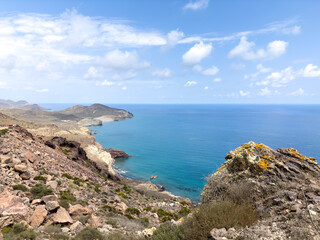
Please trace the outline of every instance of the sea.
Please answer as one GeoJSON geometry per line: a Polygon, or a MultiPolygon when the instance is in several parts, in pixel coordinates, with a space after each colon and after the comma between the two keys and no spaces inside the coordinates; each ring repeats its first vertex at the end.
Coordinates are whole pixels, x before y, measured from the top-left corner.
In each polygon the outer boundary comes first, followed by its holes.
{"type": "MultiPolygon", "coordinates": [[[[126,177],[149,182],[152,175],[158,176],[151,182],[164,186],[166,190],[174,194],[187,197],[194,201],[201,200],[200,195],[208,177],[225,161],[225,155],[242,144],[251,141],[262,143],[274,149],[292,147],[297,149],[305,155],[319,159],[320,155],[320,105],[269,105],[193,104],[169,105],[121,104],[106,104],[112,107],[124,109],[135,115],[132,119],[105,123],[101,126],[89,127],[96,132],[95,138],[103,147],[120,149],[128,153],[132,157],[124,159],[117,159],[114,166],[120,174],[126,177]]],[[[70,106],[74,104],[42,104],[42,106],[57,110],[70,106]]]]}

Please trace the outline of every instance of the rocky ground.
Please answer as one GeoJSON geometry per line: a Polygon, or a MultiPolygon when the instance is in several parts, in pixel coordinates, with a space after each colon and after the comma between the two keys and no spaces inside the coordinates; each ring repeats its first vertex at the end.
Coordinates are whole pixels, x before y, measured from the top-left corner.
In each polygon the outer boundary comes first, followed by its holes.
{"type": "MultiPolygon", "coordinates": [[[[83,149],[79,143],[58,137],[51,138],[44,136],[33,135],[25,129],[18,126],[12,127],[1,127],[0,132],[0,158],[1,162],[0,175],[0,229],[7,231],[15,223],[24,222],[34,229],[38,239],[67,239],[74,236],[87,226],[98,229],[105,236],[118,232],[130,236],[142,235],[142,231],[150,226],[156,226],[165,221],[175,220],[184,215],[185,209],[190,207],[190,202],[186,199],[176,197],[166,193],[159,192],[157,188],[151,183],[143,183],[126,179],[110,174],[107,168],[101,168],[98,163],[91,158],[88,150],[83,149]]],[[[99,149],[99,154],[103,153],[104,149],[99,149]]]]}
{"type": "Polygon", "coordinates": [[[257,144],[253,142],[249,142],[230,152],[226,156],[226,162],[213,174],[209,177],[208,182],[203,191],[202,195],[204,203],[210,203],[223,200],[225,198],[232,198],[236,201],[248,202],[253,204],[260,220],[254,224],[243,229],[236,230],[233,228],[212,229],[211,236],[214,239],[294,239],[320,239],[320,168],[317,162],[314,158],[304,156],[295,149],[291,148],[274,150],[262,144],[257,144]]]}

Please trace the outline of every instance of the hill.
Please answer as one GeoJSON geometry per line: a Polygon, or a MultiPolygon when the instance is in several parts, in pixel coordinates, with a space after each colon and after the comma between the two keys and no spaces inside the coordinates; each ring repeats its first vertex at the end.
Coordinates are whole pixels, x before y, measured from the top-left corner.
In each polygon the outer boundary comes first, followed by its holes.
{"type": "Polygon", "coordinates": [[[0,99],[0,108],[15,108],[28,110],[32,110],[37,111],[45,110],[47,109],[36,104],[30,104],[26,101],[21,100],[16,102],[11,100],[4,100],[0,99]]]}

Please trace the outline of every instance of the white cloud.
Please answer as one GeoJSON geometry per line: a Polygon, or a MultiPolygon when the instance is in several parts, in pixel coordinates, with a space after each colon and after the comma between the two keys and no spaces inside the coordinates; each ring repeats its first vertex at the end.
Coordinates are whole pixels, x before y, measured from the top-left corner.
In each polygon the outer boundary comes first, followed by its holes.
{"type": "Polygon", "coordinates": [[[95,67],[91,66],[88,70],[86,74],[84,76],[85,79],[96,79],[103,78],[103,74],[95,67]]]}
{"type": "Polygon", "coordinates": [[[6,89],[7,87],[7,83],[5,82],[0,82],[0,89],[6,89]]]}
{"type": "Polygon", "coordinates": [[[193,68],[193,70],[198,72],[202,74],[203,75],[208,76],[212,76],[216,75],[219,71],[219,68],[213,65],[213,66],[207,69],[203,70],[203,68],[199,65],[195,65],[193,68]]]}
{"type": "Polygon", "coordinates": [[[265,59],[269,59],[278,57],[284,54],[288,45],[288,43],[284,41],[277,40],[269,43],[266,49],[259,49],[255,51],[254,48],[255,44],[256,43],[247,41],[247,37],[244,36],[240,38],[240,43],[234,48],[229,52],[229,58],[234,58],[236,57],[241,58],[246,60],[265,59]]]}
{"type": "Polygon", "coordinates": [[[245,64],[241,63],[232,63],[231,65],[231,69],[236,70],[242,70],[247,66],[245,64]]]}
{"type": "Polygon", "coordinates": [[[199,1],[191,2],[190,2],[183,7],[183,9],[198,10],[207,8],[209,4],[209,0],[197,0],[199,1]]]}
{"type": "Polygon", "coordinates": [[[219,70],[216,66],[212,66],[212,67],[207,69],[202,72],[203,75],[212,76],[216,75],[219,71],[219,70]]]}
{"type": "Polygon", "coordinates": [[[128,87],[124,86],[120,89],[125,90],[127,90],[127,88],[128,87]]]}
{"type": "Polygon", "coordinates": [[[269,91],[268,87],[264,87],[266,88],[260,89],[260,93],[259,91],[258,95],[265,96],[270,96],[272,94],[270,90],[269,91]]]}
{"type": "Polygon", "coordinates": [[[111,86],[116,84],[116,82],[104,80],[101,84],[103,86],[111,86]]]}
{"type": "Polygon", "coordinates": [[[287,84],[295,79],[297,74],[294,72],[292,67],[288,67],[278,72],[273,72],[268,76],[267,76],[265,80],[269,82],[273,87],[285,87],[287,84]]]}
{"type": "Polygon", "coordinates": [[[43,89],[37,89],[36,92],[40,93],[44,93],[49,92],[49,89],[45,89],[47,88],[43,89]]]}
{"type": "Polygon", "coordinates": [[[302,76],[305,77],[320,77],[320,69],[317,65],[309,64],[302,70],[302,76]]]}
{"type": "Polygon", "coordinates": [[[249,93],[251,92],[247,91],[240,90],[239,92],[240,96],[245,97],[245,96],[249,96],[251,94],[249,93]]]}
{"type": "Polygon", "coordinates": [[[210,87],[206,86],[205,85],[204,90],[208,90],[209,88],[210,87]]]}
{"type": "Polygon", "coordinates": [[[123,69],[138,69],[145,68],[150,66],[150,63],[146,61],[141,61],[136,51],[121,51],[117,49],[106,53],[106,55],[98,60],[98,63],[108,68],[123,69]]]}
{"type": "Polygon", "coordinates": [[[221,82],[223,80],[220,78],[217,78],[213,79],[213,82],[221,82]]]}
{"type": "Polygon", "coordinates": [[[204,44],[203,42],[199,42],[201,43],[196,44],[192,47],[182,56],[183,62],[184,64],[188,65],[192,65],[196,64],[200,62],[205,58],[210,55],[210,54],[212,50],[212,45],[210,44],[204,44]]]}
{"type": "Polygon", "coordinates": [[[179,43],[179,39],[180,40],[184,37],[184,33],[178,30],[172,30],[174,31],[170,31],[167,36],[167,40],[166,44],[164,48],[165,50],[173,47],[179,43]]]}
{"type": "Polygon", "coordinates": [[[197,82],[195,81],[187,81],[185,85],[183,86],[188,87],[195,85],[197,85],[197,82]]]}
{"type": "Polygon", "coordinates": [[[159,70],[154,71],[152,74],[152,76],[158,77],[161,78],[167,78],[171,77],[172,73],[172,71],[170,69],[166,68],[165,69],[159,70]]]}
{"type": "Polygon", "coordinates": [[[302,96],[306,95],[304,90],[301,88],[299,88],[299,89],[288,94],[288,95],[293,96],[302,96]]]}

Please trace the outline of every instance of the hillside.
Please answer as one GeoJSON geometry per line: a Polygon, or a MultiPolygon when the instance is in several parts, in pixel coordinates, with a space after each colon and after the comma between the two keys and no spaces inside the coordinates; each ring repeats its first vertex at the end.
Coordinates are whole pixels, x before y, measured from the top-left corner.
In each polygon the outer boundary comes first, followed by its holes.
{"type": "Polygon", "coordinates": [[[37,111],[46,110],[46,108],[44,108],[36,104],[29,104],[28,102],[21,100],[16,102],[11,100],[4,100],[0,99],[0,108],[15,108],[28,110],[32,110],[37,111]]]}
{"type": "Polygon", "coordinates": [[[53,124],[62,125],[61,127],[69,125],[79,124],[83,126],[97,125],[101,125],[102,122],[123,120],[128,118],[132,118],[134,116],[132,114],[124,110],[120,109],[111,108],[101,104],[94,104],[90,106],[83,106],[79,105],[60,111],[50,111],[28,110],[16,108],[0,108],[0,112],[5,114],[14,118],[21,119],[25,121],[38,123],[41,124],[53,124]]]}
{"type": "MultiPolygon", "coordinates": [[[[156,186],[150,183],[144,183],[116,177],[111,174],[108,168],[102,169],[96,159],[92,158],[92,149],[99,146],[91,145],[91,150],[83,149],[79,143],[58,137],[52,138],[44,138],[33,135],[21,127],[12,127],[0,130],[0,158],[1,162],[0,183],[0,228],[5,239],[33,239],[38,235],[38,239],[70,239],[75,236],[79,239],[103,239],[108,236],[112,239],[129,239],[139,235],[144,236],[143,230],[149,226],[155,226],[165,221],[177,218],[185,214],[181,210],[190,205],[182,198],[176,197],[164,192],[159,192],[156,186]],[[81,238],[81,231],[89,232],[91,237],[81,238]],[[28,229],[18,224],[21,220],[29,225],[28,229]]],[[[106,158],[111,155],[99,148],[98,153],[106,158]]]]}

